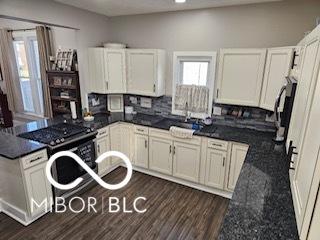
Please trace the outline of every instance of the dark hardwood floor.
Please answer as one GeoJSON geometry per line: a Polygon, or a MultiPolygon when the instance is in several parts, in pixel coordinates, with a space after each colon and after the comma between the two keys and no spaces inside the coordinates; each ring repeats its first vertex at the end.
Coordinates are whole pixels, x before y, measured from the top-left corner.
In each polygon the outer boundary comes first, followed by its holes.
{"type": "MultiPolygon", "coordinates": [[[[92,196],[98,199],[97,208],[98,213],[91,212],[91,213],[84,212],[77,214],[68,211],[64,213],[49,213],[27,227],[25,227],[1,212],[0,217],[0,239],[12,240],[17,239],[29,240],[34,239],[53,239],[58,240],[89,239],[176,239],[216,239],[228,205],[228,200],[218,196],[200,191],[164,180],[136,172],[135,171],[129,184],[123,189],[115,191],[108,191],[97,185],[80,196],[85,199],[92,196]],[[147,208],[147,212],[143,213],[108,213],[108,197],[126,198],[128,208],[132,209],[134,199],[140,196],[144,196],[148,200],[145,202],[141,201],[138,205],[140,209],[147,208]],[[105,204],[101,204],[102,197],[105,201],[105,204]],[[102,207],[105,211],[102,215],[102,207]]],[[[118,168],[103,179],[107,182],[114,183],[121,181],[125,174],[125,168],[118,168]]],[[[71,204],[76,209],[81,209],[80,201],[71,204]]]]}

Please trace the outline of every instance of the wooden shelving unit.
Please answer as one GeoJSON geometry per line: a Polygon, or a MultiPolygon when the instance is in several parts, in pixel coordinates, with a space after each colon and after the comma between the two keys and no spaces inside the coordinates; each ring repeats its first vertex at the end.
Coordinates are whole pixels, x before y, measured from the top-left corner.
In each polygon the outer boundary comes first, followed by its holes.
{"type": "Polygon", "coordinates": [[[47,73],[49,84],[51,101],[52,105],[53,115],[55,116],[65,114],[71,114],[70,103],[72,101],[76,102],[77,113],[80,117],[82,108],[81,105],[81,100],[80,89],[79,76],[77,71],[61,71],[54,70],[50,71],[47,71],[47,73]]]}

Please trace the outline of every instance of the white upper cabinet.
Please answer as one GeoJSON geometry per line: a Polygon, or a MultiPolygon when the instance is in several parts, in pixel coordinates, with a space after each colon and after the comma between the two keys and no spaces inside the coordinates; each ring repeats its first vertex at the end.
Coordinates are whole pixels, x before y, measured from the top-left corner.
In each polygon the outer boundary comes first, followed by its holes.
{"type": "Polygon", "coordinates": [[[104,48],[89,48],[88,51],[88,57],[89,77],[89,82],[90,92],[105,94],[107,90],[106,87],[105,75],[104,60],[104,48]]]}
{"type": "Polygon", "coordinates": [[[128,93],[141,95],[152,96],[158,97],[164,95],[165,91],[165,51],[161,50],[147,49],[127,49],[128,67],[128,78],[127,85],[128,93]]]}
{"type": "Polygon", "coordinates": [[[289,74],[290,69],[292,60],[293,52],[293,47],[284,47],[282,48],[272,48],[268,49],[268,51],[265,69],[263,83],[262,91],[260,101],[260,107],[267,110],[273,111],[276,98],[282,86],[286,83],[286,78],[289,74]]]}
{"type": "Polygon", "coordinates": [[[105,49],[104,52],[105,75],[107,93],[126,93],[126,53],[124,49],[105,49]]]}
{"type": "Polygon", "coordinates": [[[266,57],[266,49],[221,49],[220,51],[218,77],[218,81],[216,91],[216,103],[250,106],[258,107],[259,103],[266,57]]]}

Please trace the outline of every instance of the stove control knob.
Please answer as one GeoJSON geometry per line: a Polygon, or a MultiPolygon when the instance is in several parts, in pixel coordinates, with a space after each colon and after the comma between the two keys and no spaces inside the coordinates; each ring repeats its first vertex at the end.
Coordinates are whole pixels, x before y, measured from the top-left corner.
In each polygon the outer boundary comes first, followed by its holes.
{"type": "Polygon", "coordinates": [[[60,142],[59,138],[58,140],[57,138],[56,143],[59,144],[60,142]]]}
{"type": "Polygon", "coordinates": [[[91,132],[94,132],[96,130],[94,128],[90,128],[91,132]]]}
{"type": "Polygon", "coordinates": [[[63,138],[61,138],[60,141],[62,143],[66,140],[63,138]]]}
{"type": "Polygon", "coordinates": [[[54,146],[56,144],[54,143],[56,142],[52,141],[51,140],[50,145],[54,146]]]}
{"type": "Polygon", "coordinates": [[[90,133],[92,131],[89,129],[87,129],[87,133],[90,133]]]}

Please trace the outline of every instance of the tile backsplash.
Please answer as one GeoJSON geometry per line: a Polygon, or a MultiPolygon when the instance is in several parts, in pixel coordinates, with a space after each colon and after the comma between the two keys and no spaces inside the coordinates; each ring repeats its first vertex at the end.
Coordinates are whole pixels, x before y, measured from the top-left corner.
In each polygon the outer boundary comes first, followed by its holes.
{"type": "MultiPolygon", "coordinates": [[[[259,108],[249,107],[244,107],[228,105],[214,104],[214,106],[221,107],[223,110],[224,115],[218,116],[214,115],[213,118],[215,124],[219,124],[237,127],[241,127],[254,129],[261,130],[267,130],[274,131],[274,123],[265,121],[266,115],[271,113],[267,111],[259,108]],[[240,110],[240,108],[243,112],[246,111],[250,113],[249,117],[236,117],[231,114],[233,110],[240,110]]],[[[141,100],[141,96],[133,95],[124,95],[124,102],[125,106],[133,106],[135,111],[138,113],[153,115],[157,115],[163,117],[177,119],[184,119],[184,117],[171,114],[172,102],[172,96],[150,97],[152,101],[152,108],[145,108],[140,106],[141,100]],[[137,103],[132,103],[129,97],[133,97],[137,99],[137,103]]],[[[89,110],[95,114],[101,112],[107,112],[107,95],[97,94],[88,94],[89,106],[89,110]],[[99,99],[100,103],[99,105],[95,106],[92,105],[92,99],[99,99]]]]}

